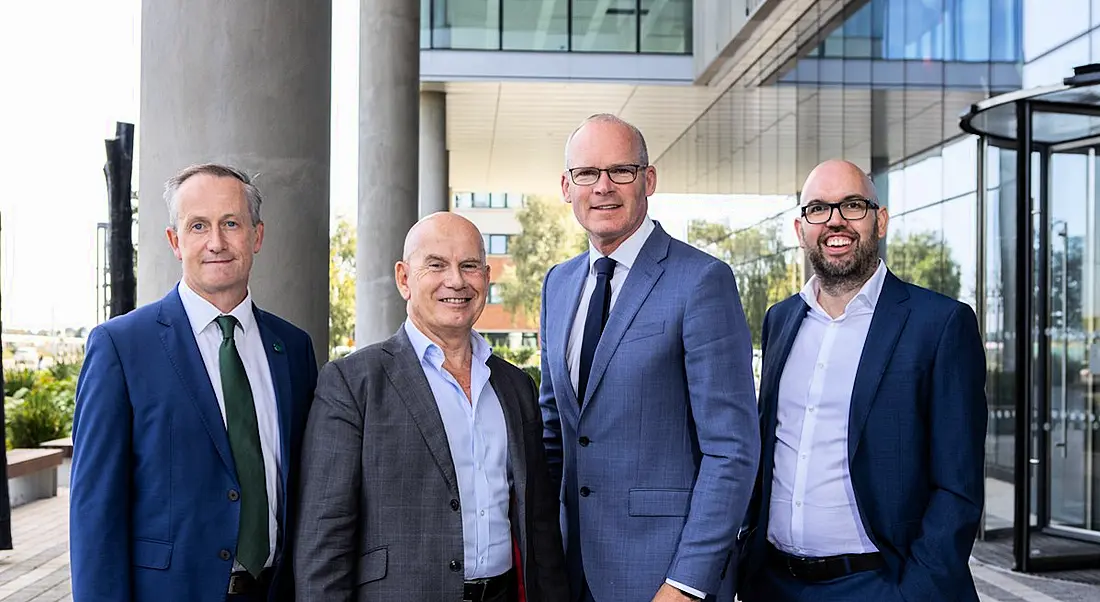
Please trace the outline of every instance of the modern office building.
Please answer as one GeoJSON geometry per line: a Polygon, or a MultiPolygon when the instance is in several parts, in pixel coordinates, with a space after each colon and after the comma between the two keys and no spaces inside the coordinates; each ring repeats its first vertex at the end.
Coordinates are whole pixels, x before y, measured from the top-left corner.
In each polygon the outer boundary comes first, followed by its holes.
{"type": "MultiPolygon", "coordinates": [[[[1023,324],[1016,295],[1019,249],[1015,147],[962,130],[959,116],[990,98],[1063,80],[1078,65],[1100,61],[1100,0],[420,0],[380,0],[362,4],[359,16],[358,345],[391,334],[405,314],[389,280],[405,229],[422,213],[449,208],[473,216],[485,233],[495,269],[505,266],[509,237],[518,233],[513,204],[525,194],[559,195],[565,137],[585,116],[613,112],[645,131],[662,193],[776,195],[775,211],[749,227],[775,238],[762,262],[781,255],[783,271],[801,261],[789,231],[801,182],[813,165],[826,158],[847,158],[869,171],[892,217],[883,255],[897,274],[964,301],[978,312],[987,342],[990,404],[987,499],[982,542],[1010,541],[1016,569],[1037,570],[1086,564],[1099,557],[1090,545],[1100,544],[1099,311],[1096,154],[1089,139],[1035,157],[1035,229],[1034,296],[1023,324]],[[1020,323],[1031,333],[1035,351],[1022,363],[1014,353],[1020,323]]],[[[220,3],[198,13],[173,0],[143,4],[141,190],[156,190],[171,171],[196,159],[226,159],[267,174],[265,220],[296,227],[271,228],[256,274],[269,296],[259,302],[308,328],[324,342],[329,173],[330,64],[348,57],[332,56],[329,3],[282,0],[271,10],[254,3],[220,3]],[[215,19],[222,28],[198,27],[215,19]]],[[[162,207],[142,205],[139,296],[142,303],[157,297],[175,281],[174,260],[163,247],[162,207]]],[[[510,323],[491,306],[485,318],[503,321],[484,331],[517,332],[521,344],[535,332],[531,323],[510,323]]],[[[1077,104],[1096,105],[1094,95],[1077,104]]]]}

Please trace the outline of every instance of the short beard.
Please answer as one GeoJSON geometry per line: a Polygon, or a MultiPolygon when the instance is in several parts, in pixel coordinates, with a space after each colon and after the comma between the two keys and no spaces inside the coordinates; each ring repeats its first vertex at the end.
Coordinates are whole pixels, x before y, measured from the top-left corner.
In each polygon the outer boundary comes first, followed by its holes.
{"type": "Polygon", "coordinates": [[[867,241],[861,237],[857,238],[854,256],[847,262],[838,264],[828,261],[822,250],[822,239],[833,233],[844,232],[844,229],[831,229],[815,244],[811,245],[803,238],[806,254],[817,277],[821,289],[832,297],[859,290],[878,268],[878,223],[877,214],[874,218],[871,236],[867,241]]]}

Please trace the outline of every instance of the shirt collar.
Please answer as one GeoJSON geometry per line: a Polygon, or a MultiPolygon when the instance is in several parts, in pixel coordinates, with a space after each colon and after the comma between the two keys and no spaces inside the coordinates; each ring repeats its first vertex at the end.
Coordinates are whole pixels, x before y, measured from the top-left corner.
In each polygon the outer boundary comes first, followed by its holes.
{"type": "MultiPolygon", "coordinates": [[[[184,281],[180,280],[178,289],[183,306],[193,331],[196,337],[204,330],[218,317],[225,314],[208,301],[189,288],[184,281]]],[[[228,313],[237,319],[244,333],[248,333],[255,324],[255,318],[250,290],[249,289],[244,300],[228,313]]]]}
{"type": "MultiPolygon", "coordinates": [[[[646,241],[655,228],[654,223],[647,215],[637,230],[614,250],[609,256],[619,266],[623,266],[627,270],[631,269],[646,241]]],[[[590,241],[589,256],[590,272],[594,271],[594,263],[603,256],[590,241]]]]}
{"type": "MultiPolygon", "coordinates": [[[[885,264],[880,258],[876,269],[872,276],[861,288],[845,308],[845,315],[852,304],[857,302],[873,311],[876,307],[884,283],[887,270],[885,264]]],[[[820,281],[816,273],[806,283],[799,293],[802,299],[813,309],[825,314],[817,299],[820,289],[820,281]]]]}
{"type": "MultiPolygon", "coordinates": [[[[411,319],[407,318],[403,326],[418,358],[423,361],[427,361],[437,367],[441,366],[444,358],[442,351],[437,344],[432,341],[415,326],[411,319]]],[[[476,331],[471,330],[471,342],[473,357],[484,365],[492,353],[492,349],[486,340],[476,331]]]]}

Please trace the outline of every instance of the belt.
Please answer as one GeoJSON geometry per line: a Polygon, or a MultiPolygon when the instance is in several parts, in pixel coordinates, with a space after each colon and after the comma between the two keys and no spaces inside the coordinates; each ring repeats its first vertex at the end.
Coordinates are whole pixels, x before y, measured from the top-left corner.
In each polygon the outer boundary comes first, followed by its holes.
{"type": "Polygon", "coordinates": [[[788,554],[776,548],[768,542],[768,564],[774,569],[801,581],[814,582],[826,581],[855,573],[879,569],[886,565],[882,553],[848,554],[824,557],[802,557],[788,554]]]}
{"type": "Polygon", "coordinates": [[[266,592],[271,583],[274,572],[273,568],[268,567],[261,572],[258,578],[254,577],[246,571],[231,572],[227,595],[262,595],[266,592]]]}
{"type": "Polygon", "coordinates": [[[511,569],[505,573],[494,577],[466,580],[464,584],[463,595],[463,602],[480,602],[496,598],[504,594],[513,586],[514,570],[511,569]]]}

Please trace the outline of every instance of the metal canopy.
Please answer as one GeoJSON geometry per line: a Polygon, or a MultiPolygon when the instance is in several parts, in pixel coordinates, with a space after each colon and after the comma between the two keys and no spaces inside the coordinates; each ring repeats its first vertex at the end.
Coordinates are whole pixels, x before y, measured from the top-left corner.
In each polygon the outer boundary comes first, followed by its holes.
{"type": "Polygon", "coordinates": [[[972,105],[961,117],[960,127],[968,133],[985,137],[991,145],[1003,148],[1016,148],[1018,144],[1018,105],[1025,101],[1032,111],[1031,142],[1036,149],[1089,139],[1100,135],[1100,63],[1075,67],[1073,76],[1064,79],[1063,84],[1034,88],[997,96],[972,105]]]}

